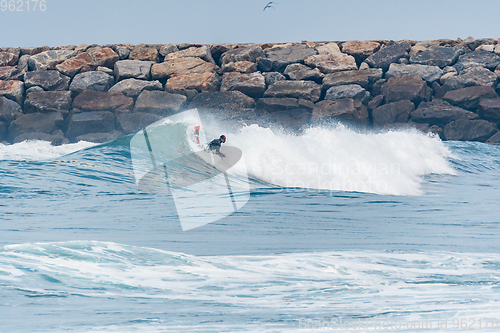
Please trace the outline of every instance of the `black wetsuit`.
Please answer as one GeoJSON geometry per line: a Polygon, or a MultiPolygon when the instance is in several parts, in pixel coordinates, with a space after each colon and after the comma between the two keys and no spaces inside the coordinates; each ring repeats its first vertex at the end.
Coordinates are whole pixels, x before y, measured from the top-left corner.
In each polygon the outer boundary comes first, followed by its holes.
{"type": "Polygon", "coordinates": [[[208,145],[209,150],[215,150],[216,153],[220,155],[223,155],[220,152],[221,145],[222,143],[221,139],[213,139],[208,145]]]}

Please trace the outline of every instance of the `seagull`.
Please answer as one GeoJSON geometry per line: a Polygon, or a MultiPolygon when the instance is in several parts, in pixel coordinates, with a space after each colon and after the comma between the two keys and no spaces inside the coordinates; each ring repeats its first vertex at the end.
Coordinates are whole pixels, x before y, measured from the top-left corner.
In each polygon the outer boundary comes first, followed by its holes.
{"type": "Polygon", "coordinates": [[[270,1],[272,2],[268,2],[268,4],[264,7],[263,11],[264,11],[268,8],[273,8],[273,9],[275,8],[271,5],[275,4],[279,4],[274,2],[270,1]]]}

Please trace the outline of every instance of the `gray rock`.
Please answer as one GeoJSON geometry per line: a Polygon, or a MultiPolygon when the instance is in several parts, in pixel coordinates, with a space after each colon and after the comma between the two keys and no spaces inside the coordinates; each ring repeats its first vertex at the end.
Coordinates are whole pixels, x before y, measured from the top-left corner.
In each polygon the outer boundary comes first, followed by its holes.
{"type": "Polygon", "coordinates": [[[148,113],[152,113],[157,114],[163,116],[168,116],[176,113],[183,108],[187,100],[186,96],[177,94],[173,94],[163,91],[154,91],[144,90],[138,97],[134,108],[134,112],[148,113]]]}
{"type": "Polygon", "coordinates": [[[28,69],[28,61],[30,57],[29,55],[24,55],[19,58],[16,68],[17,67],[19,70],[28,69]]]}
{"type": "Polygon", "coordinates": [[[119,55],[110,48],[108,47],[103,47],[98,46],[92,47],[87,49],[86,51],[94,62],[96,66],[108,67],[109,68],[114,68],[115,63],[119,60],[119,55]]]}
{"type": "Polygon", "coordinates": [[[500,145],[500,132],[498,132],[495,134],[487,140],[486,139],[486,143],[490,144],[499,145],[500,145]]]}
{"type": "Polygon", "coordinates": [[[46,112],[50,112],[59,111],[63,114],[69,112],[72,103],[71,92],[69,91],[44,91],[40,92],[32,92],[27,95],[24,104],[24,113],[46,112]]]}
{"type": "Polygon", "coordinates": [[[304,60],[304,63],[309,66],[317,68],[323,73],[333,73],[341,71],[350,70],[356,70],[357,68],[355,57],[341,53],[334,53],[326,55],[323,54],[310,56],[304,60]]]}
{"type": "Polygon", "coordinates": [[[0,80],[9,80],[20,73],[20,71],[17,67],[11,66],[0,66],[0,80]]]}
{"type": "Polygon", "coordinates": [[[38,86],[33,86],[31,87],[25,91],[26,95],[30,94],[28,93],[37,92],[41,92],[45,91],[44,89],[38,86]]]}
{"type": "Polygon", "coordinates": [[[359,101],[348,98],[344,99],[340,99],[332,101],[328,100],[324,100],[316,103],[312,113],[311,121],[316,122],[322,120],[335,120],[352,124],[366,126],[369,124],[369,115],[365,106],[359,101]]]}
{"type": "Polygon", "coordinates": [[[129,134],[137,132],[143,129],[149,125],[163,119],[163,117],[155,114],[150,113],[146,113],[134,112],[135,113],[130,113],[118,115],[116,119],[117,125],[121,132],[125,134],[129,134]]]}
{"type": "Polygon", "coordinates": [[[28,67],[30,71],[35,71],[48,70],[55,69],[55,66],[61,63],[70,58],[74,55],[74,50],[67,50],[61,49],[63,50],[51,50],[39,53],[30,57],[28,61],[28,67]]]}
{"type": "Polygon", "coordinates": [[[485,142],[494,135],[498,133],[498,129],[496,125],[492,123],[485,120],[474,120],[461,119],[448,123],[444,129],[444,135],[446,140],[472,141],[476,141],[485,142]]]}
{"type": "Polygon", "coordinates": [[[0,143],[4,143],[1,141],[3,141],[7,133],[7,124],[5,122],[1,121],[0,122],[0,143]]]}
{"type": "Polygon", "coordinates": [[[208,46],[204,45],[205,46],[197,47],[190,47],[177,52],[171,53],[165,56],[165,61],[176,59],[184,57],[197,57],[215,65],[215,62],[211,54],[210,49],[208,46]]]}
{"type": "Polygon", "coordinates": [[[84,112],[74,113],[69,117],[68,126],[66,137],[72,142],[76,142],[76,138],[82,135],[93,133],[108,133],[115,130],[115,117],[111,111],[92,111],[90,112],[84,112]]]}
{"type": "Polygon", "coordinates": [[[479,100],[482,98],[497,98],[498,96],[495,91],[492,87],[484,86],[472,86],[464,88],[447,92],[444,96],[443,99],[453,105],[463,108],[475,111],[479,104],[479,100]]]}
{"type": "Polygon", "coordinates": [[[267,87],[273,84],[278,81],[286,80],[286,77],[280,73],[278,72],[268,72],[264,74],[266,86],[267,87]]]}
{"type": "Polygon", "coordinates": [[[221,91],[230,91],[237,90],[251,97],[256,98],[260,98],[263,94],[266,89],[265,79],[263,75],[259,72],[248,74],[244,74],[236,72],[231,72],[229,73],[224,73],[222,80],[221,91]]]}
{"type": "Polygon", "coordinates": [[[345,71],[334,73],[326,74],[323,80],[323,89],[326,90],[333,86],[355,84],[359,85],[366,89],[370,89],[374,82],[382,78],[383,73],[382,69],[376,68],[377,69],[355,70],[345,71]]]}
{"type": "Polygon", "coordinates": [[[143,90],[163,90],[162,84],[158,80],[152,81],[148,81],[130,78],[131,79],[126,79],[119,82],[113,86],[108,90],[111,92],[120,92],[129,97],[133,97],[134,98],[139,96],[143,90]]]}
{"type": "Polygon", "coordinates": [[[75,140],[76,142],[83,141],[97,143],[102,143],[117,139],[124,135],[120,132],[116,130],[108,133],[91,133],[78,136],[75,140]]]}
{"type": "Polygon", "coordinates": [[[163,45],[160,49],[159,54],[163,57],[164,57],[171,53],[177,52],[179,51],[178,47],[174,44],[166,44],[168,45],[163,45]]]}
{"type": "Polygon", "coordinates": [[[370,97],[370,93],[359,85],[353,84],[352,85],[348,85],[334,86],[328,89],[325,96],[325,100],[335,100],[339,99],[348,98],[361,101],[363,103],[367,103],[370,97]]]}
{"type": "Polygon", "coordinates": [[[15,66],[17,63],[19,56],[18,54],[10,52],[0,52],[0,66],[15,66]]]}
{"type": "Polygon", "coordinates": [[[114,47],[114,51],[118,54],[119,58],[119,60],[124,60],[128,59],[131,49],[128,47],[119,45],[114,47]]]}
{"type": "Polygon", "coordinates": [[[271,97],[278,98],[287,97],[294,98],[305,99],[309,100],[313,102],[319,100],[321,93],[321,85],[315,83],[311,81],[278,81],[268,87],[264,94],[264,97],[271,97]]]}
{"type": "Polygon", "coordinates": [[[1,81],[0,79],[0,95],[15,101],[22,106],[25,88],[24,82],[20,81],[13,80],[5,81],[1,81]]]}
{"type": "Polygon", "coordinates": [[[258,103],[259,117],[278,124],[287,128],[301,128],[309,123],[314,105],[311,101],[302,99],[290,98],[261,98],[258,103]]]}
{"type": "Polygon", "coordinates": [[[385,78],[389,79],[387,78],[398,76],[410,76],[419,77],[426,81],[430,83],[434,82],[440,79],[444,72],[437,66],[430,66],[418,64],[407,65],[401,64],[396,64],[394,63],[390,65],[389,70],[385,73],[385,78]]]}
{"type": "Polygon", "coordinates": [[[432,95],[432,89],[428,87],[427,83],[419,77],[400,76],[398,77],[391,77],[382,85],[381,91],[387,102],[393,102],[403,100],[409,100],[417,104],[423,101],[429,101],[432,95]]]}
{"type": "Polygon", "coordinates": [[[69,143],[69,140],[66,139],[63,134],[61,130],[56,130],[53,134],[49,134],[43,133],[38,132],[24,133],[18,136],[13,139],[13,143],[17,143],[29,140],[47,141],[52,143],[52,145],[57,146],[69,143]]]}
{"type": "Polygon", "coordinates": [[[310,67],[300,64],[290,64],[285,68],[284,73],[287,76],[292,80],[311,80],[317,82],[321,82],[324,75],[317,68],[311,69],[310,67]]]}
{"type": "Polygon", "coordinates": [[[150,73],[151,67],[154,63],[151,61],[129,60],[116,61],[114,69],[115,77],[117,82],[129,78],[134,78],[138,79],[149,80],[151,74],[150,73]]]}
{"type": "Polygon", "coordinates": [[[119,92],[103,92],[91,90],[84,91],[74,98],[73,103],[73,107],[83,111],[130,111],[132,107],[134,102],[133,98],[126,96],[119,92]]]}
{"type": "Polygon", "coordinates": [[[400,101],[383,105],[376,108],[372,111],[373,126],[384,127],[396,123],[407,123],[409,119],[410,113],[416,109],[414,105],[411,101],[405,100],[400,101]]]}
{"type": "Polygon", "coordinates": [[[412,48],[408,42],[402,42],[395,44],[389,45],[381,49],[367,58],[364,62],[369,63],[370,67],[381,68],[386,71],[391,63],[395,63],[402,57],[408,57],[408,51],[412,48]]]}
{"type": "Polygon", "coordinates": [[[463,70],[460,75],[451,77],[446,80],[443,85],[443,94],[450,90],[454,90],[470,86],[486,86],[495,87],[498,81],[498,76],[489,70],[485,68],[481,67],[474,67],[463,70]]]}
{"type": "Polygon", "coordinates": [[[191,102],[190,104],[190,108],[197,108],[200,110],[207,110],[210,112],[220,114],[224,117],[230,117],[230,114],[235,114],[235,117],[239,117],[246,118],[248,113],[252,113],[256,105],[255,100],[239,91],[222,91],[220,92],[206,92],[197,94],[191,102]]]}
{"type": "Polygon", "coordinates": [[[59,71],[55,70],[49,70],[45,71],[41,71],[27,72],[24,76],[24,82],[26,88],[30,88],[34,86],[40,87],[47,91],[62,91],[67,90],[69,85],[70,79],[68,76],[62,75],[59,71]]]}
{"type": "Polygon", "coordinates": [[[453,65],[457,61],[458,57],[466,52],[465,48],[460,46],[456,47],[447,47],[434,45],[421,52],[415,54],[410,57],[410,63],[415,64],[427,65],[432,66],[437,66],[442,68],[453,65]]]}
{"type": "Polygon", "coordinates": [[[261,47],[257,45],[253,45],[253,46],[237,48],[229,50],[222,55],[220,60],[223,65],[227,64],[231,62],[247,61],[256,63],[259,58],[265,57],[265,54],[261,47]]]}
{"type": "Polygon", "coordinates": [[[50,134],[55,131],[61,129],[64,123],[64,119],[62,113],[58,112],[49,112],[47,113],[35,113],[25,114],[18,117],[12,121],[8,129],[9,136],[12,140],[22,134],[36,132],[50,134]]]}
{"type": "Polygon", "coordinates": [[[222,67],[222,71],[225,72],[233,72],[248,73],[252,73],[257,71],[257,65],[258,64],[247,61],[240,61],[236,62],[231,62],[223,65],[222,67]]]}
{"type": "Polygon", "coordinates": [[[72,82],[69,88],[72,92],[80,93],[85,90],[103,91],[107,91],[113,86],[114,82],[114,78],[111,76],[101,71],[92,71],[78,74],[74,77],[72,82]]]}
{"type": "Polygon", "coordinates": [[[0,121],[4,122],[9,123],[14,120],[19,116],[22,114],[22,110],[19,104],[16,103],[16,102],[6,98],[2,96],[0,96],[0,121]]]}
{"type": "Polygon", "coordinates": [[[486,99],[480,99],[479,104],[479,106],[477,110],[477,114],[483,119],[485,119],[496,123],[500,123],[500,98],[494,98],[488,99],[484,98],[486,99]]]}
{"type": "Polygon", "coordinates": [[[459,73],[468,68],[475,67],[484,67],[490,70],[494,70],[500,63],[500,56],[494,53],[486,51],[480,50],[479,51],[475,51],[464,54],[460,56],[457,62],[454,67],[458,70],[459,73]]]}
{"type": "Polygon", "coordinates": [[[318,53],[314,48],[310,48],[302,43],[298,45],[282,47],[275,47],[265,50],[268,59],[273,63],[272,67],[273,71],[282,72],[289,64],[296,63],[303,63],[305,59],[318,53]]]}
{"type": "Polygon", "coordinates": [[[437,99],[429,103],[425,102],[421,103],[417,109],[410,114],[411,120],[417,123],[425,123],[431,125],[436,125],[442,127],[451,122],[460,119],[467,119],[469,120],[478,119],[478,115],[476,113],[468,111],[458,107],[453,106],[447,102],[437,99]]]}
{"type": "Polygon", "coordinates": [[[273,62],[270,60],[266,58],[262,57],[257,60],[257,69],[262,72],[268,72],[272,70],[273,66],[273,62]]]}

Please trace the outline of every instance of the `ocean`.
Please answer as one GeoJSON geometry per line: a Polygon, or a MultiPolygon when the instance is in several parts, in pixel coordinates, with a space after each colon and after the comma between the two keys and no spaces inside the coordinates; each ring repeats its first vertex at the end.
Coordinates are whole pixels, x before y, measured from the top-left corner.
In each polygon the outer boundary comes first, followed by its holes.
{"type": "MultiPolygon", "coordinates": [[[[211,179],[202,162],[192,158],[169,164],[168,175],[179,178],[156,191],[142,191],[139,185],[133,134],[101,145],[83,142],[55,147],[39,140],[0,146],[0,332],[314,332],[320,330],[345,332],[390,330],[408,332],[497,330],[500,319],[500,147],[473,142],[442,142],[439,138],[408,129],[368,133],[336,124],[312,127],[298,134],[254,125],[236,127],[214,121],[205,124],[206,140],[225,134],[228,144],[241,150],[243,156],[226,179],[231,185],[231,199],[237,209],[229,211],[223,202],[230,202],[222,182],[207,194],[191,190],[181,182],[194,175],[193,183],[211,179]],[[218,210],[226,212],[187,229],[182,216],[206,217],[218,210]]],[[[166,135],[152,142],[152,151],[162,148],[169,160],[193,153],[193,142],[172,147],[171,142],[188,142],[193,120],[181,119],[155,130],[166,135]]]]}

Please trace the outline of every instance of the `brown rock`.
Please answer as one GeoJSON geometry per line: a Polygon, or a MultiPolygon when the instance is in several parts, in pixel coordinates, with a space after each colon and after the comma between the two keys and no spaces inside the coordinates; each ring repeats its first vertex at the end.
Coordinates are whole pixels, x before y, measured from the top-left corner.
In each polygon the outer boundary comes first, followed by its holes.
{"type": "Polygon", "coordinates": [[[30,71],[34,71],[49,70],[55,69],[55,66],[61,63],[70,58],[74,55],[74,51],[70,50],[49,50],[37,54],[30,57],[28,61],[28,67],[30,71]]]}
{"type": "Polygon", "coordinates": [[[498,96],[493,88],[488,86],[473,86],[455,90],[449,91],[444,95],[443,99],[453,105],[463,108],[471,110],[476,110],[479,104],[479,100],[482,98],[497,98],[498,96]]]}
{"type": "Polygon", "coordinates": [[[73,107],[85,111],[102,111],[127,110],[131,110],[133,103],[133,98],[128,97],[124,96],[121,92],[105,92],[90,90],[81,92],[74,100],[73,103],[73,107]]]}
{"type": "Polygon", "coordinates": [[[341,52],[339,46],[334,42],[330,42],[332,43],[328,43],[318,46],[316,46],[316,50],[318,51],[318,54],[328,55],[330,54],[339,53],[341,52]]]}
{"type": "Polygon", "coordinates": [[[490,121],[499,123],[500,121],[500,98],[494,98],[490,99],[480,99],[479,104],[479,106],[477,110],[477,113],[481,118],[486,119],[490,121]]]}
{"type": "Polygon", "coordinates": [[[332,101],[326,100],[317,102],[312,112],[312,121],[326,120],[331,119],[365,126],[369,124],[369,117],[367,109],[361,102],[347,98],[345,99],[340,99],[332,101]]]}
{"type": "Polygon", "coordinates": [[[215,91],[219,90],[220,86],[220,81],[219,77],[216,73],[212,73],[194,73],[186,75],[180,75],[170,78],[167,82],[165,88],[169,90],[178,90],[193,89],[199,92],[215,91]]]}
{"type": "Polygon", "coordinates": [[[24,81],[26,89],[36,86],[43,88],[44,90],[59,91],[67,90],[69,85],[70,78],[62,74],[56,70],[47,70],[45,71],[35,71],[27,72],[24,76],[24,81]]]}
{"type": "Polygon", "coordinates": [[[307,65],[318,68],[323,74],[332,73],[347,70],[352,70],[357,69],[356,61],[352,56],[341,53],[334,53],[336,54],[324,55],[314,55],[305,59],[304,62],[307,65]]]}
{"type": "Polygon", "coordinates": [[[56,69],[63,74],[72,77],[81,72],[89,71],[93,71],[97,66],[91,58],[88,53],[84,52],[77,56],[69,59],[58,65],[56,65],[56,69]]]}
{"type": "Polygon", "coordinates": [[[233,72],[248,73],[252,73],[257,71],[257,64],[249,61],[240,61],[236,62],[232,62],[225,64],[221,67],[224,72],[233,72]]]}
{"type": "Polygon", "coordinates": [[[108,47],[92,47],[86,51],[97,66],[101,66],[110,68],[114,68],[115,63],[119,60],[118,54],[108,47]]]}
{"type": "Polygon", "coordinates": [[[427,82],[418,77],[402,76],[388,78],[388,81],[383,84],[381,91],[388,103],[403,100],[409,100],[417,104],[423,101],[429,101],[432,94],[432,89],[428,87],[427,82]]]}
{"type": "Polygon", "coordinates": [[[9,52],[0,52],[0,66],[14,66],[16,65],[19,58],[18,54],[13,53],[9,52]]]}
{"type": "Polygon", "coordinates": [[[61,111],[62,113],[66,113],[70,110],[72,101],[70,91],[45,91],[41,92],[32,92],[27,95],[24,104],[24,113],[44,112],[61,111]]]}
{"type": "Polygon", "coordinates": [[[411,112],[411,120],[417,123],[423,123],[431,125],[436,125],[442,127],[451,122],[460,119],[466,119],[471,120],[479,118],[477,114],[455,106],[453,106],[447,102],[439,99],[436,99],[431,102],[421,102],[417,109],[411,112]]]}
{"type": "Polygon", "coordinates": [[[165,117],[177,113],[185,104],[187,99],[185,95],[173,94],[163,91],[151,91],[145,90],[138,97],[134,108],[134,112],[154,113],[165,117]]]}
{"type": "Polygon", "coordinates": [[[8,80],[13,76],[19,73],[19,70],[14,66],[4,66],[0,67],[0,80],[8,80]]]}
{"type": "Polygon", "coordinates": [[[236,72],[232,72],[230,73],[226,73],[223,75],[222,82],[221,91],[228,91],[237,90],[251,97],[256,98],[260,98],[263,94],[266,89],[266,85],[264,76],[259,73],[244,74],[236,72]]]}
{"type": "Polygon", "coordinates": [[[396,102],[387,104],[378,107],[372,111],[373,126],[377,126],[382,127],[396,123],[407,123],[409,118],[410,114],[415,108],[414,104],[410,101],[406,100],[396,102]]]}
{"type": "Polygon", "coordinates": [[[278,81],[268,87],[264,94],[265,97],[271,97],[280,98],[285,97],[306,99],[315,102],[320,99],[321,89],[321,85],[315,83],[311,81],[302,81],[299,80],[295,81],[278,81]]]}
{"type": "Polygon", "coordinates": [[[149,61],[158,62],[159,58],[159,54],[157,49],[156,48],[141,46],[137,46],[131,51],[129,55],[129,59],[136,60],[145,60],[149,61]]]}
{"type": "Polygon", "coordinates": [[[246,61],[249,62],[256,63],[258,59],[265,56],[265,54],[261,47],[257,45],[253,45],[248,47],[240,47],[231,49],[224,53],[221,57],[221,63],[224,65],[234,62],[246,61]]]}
{"type": "Polygon", "coordinates": [[[170,60],[168,60],[162,63],[155,63],[151,68],[151,74],[153,79],[162,79],[175,76],[182,75],[187,75],[191,74],[196,73],[200,74],[208,72],[215,73],[217,68],[218,67],[199,58],[191,57],[183,57],[170,60]]]}
{"type": "Polygon", "coordinates": [[[93,111],[87,112],[73,113],[69,118],[68,123],[67,138],[72,142],[76,142],[76,137],[87,134],[92,133],[107,133],[111,132],[115,130],[115,117],[113,113],[108,111],[93,111]]]}
{"type": "Polygon", "coordinates": [[[4,81],[0,80],[0,96],[5,96],[5,97],[15,101],[20,105],[22,105],[23,101],[24,87],[24,83],[21,81],[12,80],[8,81],[4,81]]]}
{"type": "Polygon", "coordinates": [[[196,57],[204,59],[206,61],[211,63],[215,65],[215,62],[211,54],[210,49],[208,46],[202,46],[200,47],[190,47],[186,49],[176,52],[170,53],[165,56],[165,61],[185,57],[196,57]]]}
{"type": "Polygon", "coordinates": [[[290,64],[285,68],[284,73],[286,75],[292,80],[312,80],[316,82],[321,82],[324,75],[320,72],[318,68],[311,69],[310,67],[300,64],[290,64]]]}
{"type": "Polygon", "coordinates": [[[362,61],[379,50],[381,45],[377,42],[371,41],[348,41],[342,44],[342,52],[354,56],[357,60],[358,58],[362,61]]]}
{"type": "Polygon", "coordinates": [[[362,86],[363,88],[368,89],[378,80],[382,77],[383,73],[382,69],[374,68],[374,69],[342,71],[325,75],[323,82],[323,89],[327,91],[330,87],[340,85],[357,84],[362,86]]]}
{"type": "Polygon", "coordinates": [[[474,120],[461,119],[448,123],[444,129],[444,135],[446,140],[473,141],[477,141],[484,142],[486,141],[498,132],[498,127],[494,124],[485,120],[474,120]]]}

